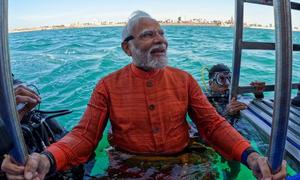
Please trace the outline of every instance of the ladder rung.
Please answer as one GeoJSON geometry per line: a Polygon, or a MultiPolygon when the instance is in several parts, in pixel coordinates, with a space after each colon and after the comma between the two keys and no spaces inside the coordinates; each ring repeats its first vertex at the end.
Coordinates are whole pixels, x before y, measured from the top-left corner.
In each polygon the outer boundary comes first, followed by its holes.
{"type": "Polygon", "coordinates": [[[300,3],[292,2],[291,3],[291,9],[298,10],[300,10],[300,3]]]}
{"type": "MultiPolygon", "coordinates": [[[[275,43],[258,42],[242,42],[242,49],[246,49],[259,50],[275,50],[275,43]]],[[[293,51],[300,51],[300,44],[294,44],[293,47],[293,51]]]]}
{"type": "Polygon", "coordinates": [[[245,49],[261,50],[275,50],[275,43],[271,43],[259,42],[242,42],[242,48],[245,49]]]}
{"type": "MultiPolygon", "coordinates": [[[[273,0],[244,0],[244,2],[249,3],[259,4],[264,5],[273,6],[273,0]]],[[[298,10],[300,10],[300,3],[292,2],[291,3],[291,9],[298,10]]]]}
{"type": "Polygon", "coordinates": [[[293,44],[293,51],[300,51],[300,44],[293,44]]]}
{"type": "Polygon", "coordinates": [[[244,0],[244,2],[249,3],[259,4],[263,5],[267,5],[272,6],[273,4],[273,0],[244,0]]]}
{"type": "MultiPolygon", "coordinates": [[[[242,86],[238,87],[238,94],[249,93],[254,93],[255,91],[254,87],[250,86],[242,86]]],[[[274,89],[274,85],[266,85],[264,91],[265,92],[270,91],[274,91],[275,87],[274,89]]],[[[300,83],[296,83],[292,84],[292,89],[297,89],[298,87],[299,85],[300,87],[300,83]]]]}

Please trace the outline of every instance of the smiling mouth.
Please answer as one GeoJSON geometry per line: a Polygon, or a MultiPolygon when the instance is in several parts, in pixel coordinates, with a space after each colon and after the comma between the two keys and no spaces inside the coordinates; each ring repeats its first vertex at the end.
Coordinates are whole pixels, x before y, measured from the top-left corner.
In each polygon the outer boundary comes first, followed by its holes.
{"type": "Polygon", "coordinates": [[[151,52],[152,55],[160,55],[158,56],[165,55],[166,54],[166,50],[163,48],[156,48],[158,49],[153,49],[151,52]]]}

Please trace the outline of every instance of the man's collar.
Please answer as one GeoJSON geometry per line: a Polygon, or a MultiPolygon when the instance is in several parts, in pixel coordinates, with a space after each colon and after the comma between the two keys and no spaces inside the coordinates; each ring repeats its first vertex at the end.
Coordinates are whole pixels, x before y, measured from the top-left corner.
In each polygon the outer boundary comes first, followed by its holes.
{"type": "Polygon", "coordinates": [[[154,77],[162,71],[162,69],[155,69],[147,71],[141,69],[137,67],[133,64],[130,65],[132,71],[137,77],[145,79],[150,79],[154,77]]]}

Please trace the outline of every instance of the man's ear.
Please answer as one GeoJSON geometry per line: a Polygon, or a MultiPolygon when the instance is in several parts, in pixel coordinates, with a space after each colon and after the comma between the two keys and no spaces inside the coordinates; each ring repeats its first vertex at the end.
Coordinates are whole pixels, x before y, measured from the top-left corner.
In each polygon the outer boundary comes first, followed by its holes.
{"type": "Polygon", "coordinates": [[[122,42],[121,46],[122,46],[123,51],[129,56],[132,56],[131,49],[129,47],[129,43],[127,42],[122,42]]]}

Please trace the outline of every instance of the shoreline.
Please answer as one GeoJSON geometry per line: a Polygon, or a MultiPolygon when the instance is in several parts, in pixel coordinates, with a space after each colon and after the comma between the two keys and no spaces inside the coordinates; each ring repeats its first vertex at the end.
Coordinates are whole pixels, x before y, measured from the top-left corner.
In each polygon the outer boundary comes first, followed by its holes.
{"type": "MultiPolygon", "coordinates": [[[[104,27],[122,27],[126,24],[124,23],[120,23],[118,24],[107,24],[103,25],[91,24],[69,25],[43,26],[39,27],[27,28],[22,28],[10,30],[9,33],[19,33],[26,32],[43,31],[54,30],[73,29],[89,28],[104,27]]],[[[234,27],[233,24],[226,24],[222,25],[211,23],[204,24],[196,23],[161,23],[161,26],[204,26],[219,27],[223,27],[232,28],[234,27]]],[[[273,27],[253,26],[244,26],[244,28],[257,29],[269,30],[273,30],[274,32],[274,28],[273,27]]],[[[291,31],[295,32],[299,32],[300,30],[300,29],[294,29],[291,31]]]]}

